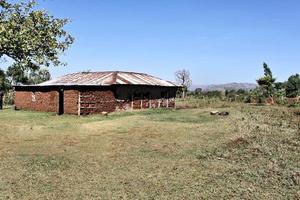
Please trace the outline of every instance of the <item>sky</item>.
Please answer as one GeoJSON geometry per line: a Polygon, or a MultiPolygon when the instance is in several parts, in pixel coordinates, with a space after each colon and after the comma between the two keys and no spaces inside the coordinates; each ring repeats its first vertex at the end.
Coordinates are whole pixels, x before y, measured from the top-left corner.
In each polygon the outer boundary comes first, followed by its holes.
{"type": "Polygon", "coordinates": [[[54,78],[68,73],[89,70],[94,71],[117,70],[143,72],[169,80],[174,80],[174,72],[180,69],[186,69],[190,71],[192,79],[194,85],[215,84],[233,82],[253,82],[263,74],[262,63],[266,62],[272,70],[274,75],[280,81],[286,80],[291,74],[300,73],[300,0],[294,0],[146,0],[41,0],[40,7],[47,10],[56,17],[69,18],[72,22],[65,27],[75,38],[75,42],[65,54],[60,58],[69,64],[65,67],[51,67],[51,73],[54,78]]]}

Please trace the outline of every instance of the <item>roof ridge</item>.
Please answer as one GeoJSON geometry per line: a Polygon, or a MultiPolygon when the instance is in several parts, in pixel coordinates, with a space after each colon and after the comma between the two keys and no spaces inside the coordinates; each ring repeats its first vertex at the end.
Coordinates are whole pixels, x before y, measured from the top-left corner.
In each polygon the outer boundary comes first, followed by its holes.
{"type": "Polygon", "coordinates": [[[147,85],[158,86],[173,87],[177,87],[178,85],[168,80],[161,79],[161,78],[144,73],[137,72],[115,71],[96,71],[94,72],[89,71],[85,72],[77,72],[64,75],[38,85],[42,85],[40,86],[47,85],[96,85],[100,86],[109,85],[121,85],[125,84],[132,85],[147,85]]]}

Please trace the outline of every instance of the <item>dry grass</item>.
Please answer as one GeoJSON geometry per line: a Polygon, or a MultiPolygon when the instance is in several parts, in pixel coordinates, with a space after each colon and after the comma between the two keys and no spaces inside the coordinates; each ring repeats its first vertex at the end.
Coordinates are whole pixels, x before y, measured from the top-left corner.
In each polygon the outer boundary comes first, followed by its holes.
{"type": "Polygon", "coordinates": [[[277,107],[253,107],[244,105],[224,106],[216,106],[231,112],[229,117],[210,116],[209,112],[212,108],[204,108],[177,110],[158,110],[135,112],[115,113],[107,118],[99,116],[80,117],[74,116],[56,116],[51,114],[20,111],[16,112],[9,109],[0,112],[1,131],[0,136],[0,199],[221,199],[300,199],[300,135],[299,118],[289,109],[277,107]]]}

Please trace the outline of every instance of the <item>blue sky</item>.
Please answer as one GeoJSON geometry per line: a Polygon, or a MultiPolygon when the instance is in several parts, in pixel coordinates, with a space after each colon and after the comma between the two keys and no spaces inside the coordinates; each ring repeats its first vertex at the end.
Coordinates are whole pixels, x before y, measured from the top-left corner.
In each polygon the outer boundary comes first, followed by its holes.
{"type": "Polygon", "coordinates": [[[192,0],[90,0],[86,1],[78,0],[45,0],[40,2],[40,6],[48,10],[52,14],[59,17],[69,18],[73,21],[66,27],[75,38],[75,42],[62,58],[68,63],[68,67],[60,67],[50,68],[54,77],[68,73],[87,70],[95,71],[112,70],[118,70],[144,72],[167,79],[174,80],[174,71],[184,68],[190,70],[194,84],[204,84],[234,82],[254,82],[256,78],[262,74],[262,63],[267,62],[273,71],[274,75],[280,80],[286,80],[290,74],[300,73],[300,1],[294,0],[192,0]]]}

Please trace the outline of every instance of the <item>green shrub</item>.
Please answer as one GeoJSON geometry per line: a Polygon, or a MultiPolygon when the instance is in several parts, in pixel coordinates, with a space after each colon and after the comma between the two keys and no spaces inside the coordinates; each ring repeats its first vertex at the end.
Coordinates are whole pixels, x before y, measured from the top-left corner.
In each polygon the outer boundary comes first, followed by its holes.
{"type": "Polygon", "coordinates": [[[14,104],[15,94],[13,90],[9,90],[9,91],[5,93],[4,97],[3,101],[4,99],[4,105],[12,105],[14,104]]]}

